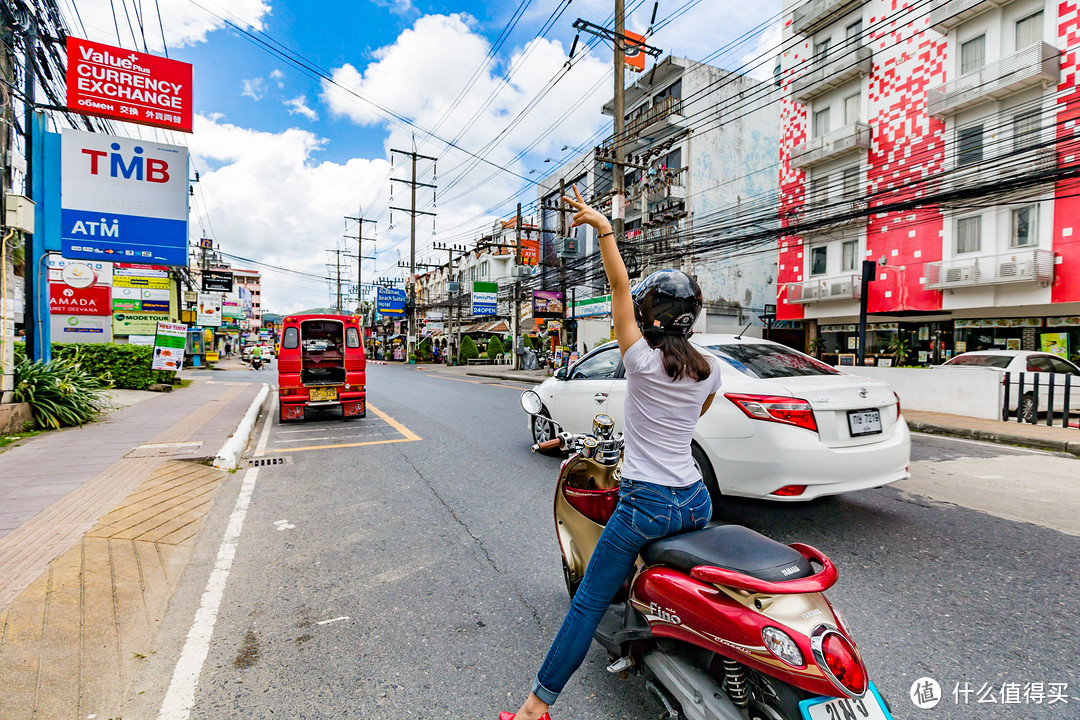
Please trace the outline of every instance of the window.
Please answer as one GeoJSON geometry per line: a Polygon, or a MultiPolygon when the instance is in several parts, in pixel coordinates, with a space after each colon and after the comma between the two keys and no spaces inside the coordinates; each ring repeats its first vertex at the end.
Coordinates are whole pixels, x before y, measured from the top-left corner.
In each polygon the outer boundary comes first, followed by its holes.
{"type": "Polygon", "coordinates": [[[981,123],[958,130],[958,145],[957,166],[962,167],[981,162],[983,158],[983,127],[981,123]]]}
{"type": "Polygon", "coordinates": [[[830,37],[814,45],[814,56],[813,61],[815,66],[825,62],[828,54],[831,41],[830,37]]]}
{"type": "Polygon", "coordinates": [[[846,39],[851,43],[857,45],[862,44],[862,35],[863,25],[861,18],[846,27],[846,39]]]}
{"type": "Polygon", "coordinates": [[[851,271],[855,270],[858,245],[858,240],[844,241],[842,247],[842,271],[851,271]]]}
{"type": "Polygon", "coordinates": [[[1080,376],[1080,369],[1078,369],[1071,363],[1059,358],[1054,357],[1049,360],[1052,372],[1057,373],[1070,374],[1080,376]]]}
{"type": "Polygon", "coordinates": [[[962,218],[957,221],[956,232],[956,247],[955,254],[961,254],[974,252],[978,252],[981,248],[981,216],[973,216],[975,217],[962,218]]]}
{"type": "Polygon", "coordinates": [[[621,358],[618,345],[600,350],[584,358],[571,369],[569,376],[570,380],[583,379],[611,379],[615,377],[621,358]]]}
{"type": "Polygon", "coordinates": [[[970,353],[966,353],[957,356],[944,363],[949,366],[963,366],[986,367],[1005,369],[1014,357],[1009,355],[990,355],[970,353]]]}
{"type": "Polygon", "coordinates": [[[981,68],[985,65],[985,35],[981,35],[961,44],[961,61],[960,74],[963,75],[972,72],[981,68]]]}
{"type": "Polygon", "coordinates": [[[1040,121],[1041,111],[1037,109],[1017,114],[1013,120],[1013,142],[1014,150],[1020,151],[1036,146],[1040,140],[1040,121]]]}
{"type": "Polygon", "coordinates": [[[282,347],[286,349],[295,349],[299,347],[299,330],[295,327],[289,327],[285,329],[282,342],[282,347]]]}
{"type": "Polygon", "coordinates": [[[815,177],[810,179],[810,203],[814,205],[823,205],[827,203],[829,199],[828,175],[827,176],[815,177]]]}
{"type": "Polygon", "coordinates": [[[860,170],[859,166],[844,168],[843,175],[843,197],[846,199],[854,199],[858,197],[860,192],[860,170]]]}
{"type": "Polygon", "coordinates": [[[664,98],[668,97],[681,98],[681,78],[674,83],[658,93],[654,97],[654,104],[661,102],[664,98]]]}
{"type": "Polygon", "coordinates": [[[744,374],[751,377],[763,379],[805,376],[840,375],[839,371],[813,358],[786,347],[778,345],[749,343],[734,345],[716,345],[707,347],[711,352],[744,374]]]}
{"type": "Polygon", "coordinates": [[[1043,35],[1043,12],[1041,10],[1017,21],[1015,25],[1015,50],[1019,51],[1042,41],[1043,35]]]}
{"type": "Polygon", "coordinates": [[[817,276],[826,274],[827,270],[827,246],[818,246],[811,249],[811,276],[817,276]]]}
{"type": "Polygon", "coordinates": [[[1038,355],[1028,356],[1026,372],[1052,372],[1050,361],[1050,356],[1038,355]]]}
{"type": "Polygon", "coordinates": [[[849,125],[860,120],[861,98],[861,93],[857,93],[844,99],[844,118],[845,124],[849,125]]]}
{"type": "Polygon", "coordinates": [[[1037,206],[1033,205],[1013,209],[1011,213],[1011,247],[1018,247],[1036,244],[1035,223],[1037,212],[1037,206]]]}
{"type": "Polygon", "coordinates": [[[820,138],[829,132],[830,118],[830,108],[827,107],[814,113],[813,120],[813,138],[820,138]]]}
{"type": "Polygon", "coordinates": [[[346,346],[350,348],[356,348],[360,347],[360,337],[358,329],[354,327],[346,327],[346,346]]]}

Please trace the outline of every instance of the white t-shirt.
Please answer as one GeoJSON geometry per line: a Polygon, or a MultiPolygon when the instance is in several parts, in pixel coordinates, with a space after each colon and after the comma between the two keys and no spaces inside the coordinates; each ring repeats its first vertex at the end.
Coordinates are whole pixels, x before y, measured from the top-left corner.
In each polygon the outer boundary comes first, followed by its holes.
{"type": "Polygon", "coordinates": [[[622,475],[628,479],[675,487],[685,487],[701,479],[701,475],[695,468],[691,454],[691,438],[706,398],[718,390],[721,383],[719,365],[716,359],[703,353],[711,367],[711,376],[700,382],[686,377],[674,382],[664,369],[661,349],[650,347],[642,337],[628,349],[623,357],[627,380],[625,399],[625,446],[622,475]]]}

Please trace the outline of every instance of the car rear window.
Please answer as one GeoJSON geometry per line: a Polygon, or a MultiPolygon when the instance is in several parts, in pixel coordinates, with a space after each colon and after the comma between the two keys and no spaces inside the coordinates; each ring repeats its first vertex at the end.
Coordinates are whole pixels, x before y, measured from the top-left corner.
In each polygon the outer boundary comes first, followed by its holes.
{"type": "Polygon", "coordinates": [[[802,376],[837,375],[841,373],[828,365],[813,358],[783,346],[759,344],[741,344],[737,345],[719,345],[707,346],[712,353],[745,374],[752,377],[766,379],[802,376]]]}
{"type": "Polygon", "coordinates": [[[1005,355],[969,354],[964,354],[955,357],[944,364],[947,366],[960,366],[985,367],[1005,369],[1014,357],[1005,355]]]}

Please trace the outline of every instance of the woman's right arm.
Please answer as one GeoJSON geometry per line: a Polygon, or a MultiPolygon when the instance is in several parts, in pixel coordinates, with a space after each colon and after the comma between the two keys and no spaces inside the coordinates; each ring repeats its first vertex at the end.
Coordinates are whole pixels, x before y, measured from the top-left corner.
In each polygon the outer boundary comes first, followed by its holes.
{"type": "Polygon", "coordinates": [[[612,296],[612,316],[620,351],[624,355],[630,347],[642,337],[636,322],[628,274],[608,218],[585,203],[575,185],[573,188],[576,199],[562,198],[577,210],[573,220],[572,228],[586,223],[597,230],[602,259],[612,296]]]}

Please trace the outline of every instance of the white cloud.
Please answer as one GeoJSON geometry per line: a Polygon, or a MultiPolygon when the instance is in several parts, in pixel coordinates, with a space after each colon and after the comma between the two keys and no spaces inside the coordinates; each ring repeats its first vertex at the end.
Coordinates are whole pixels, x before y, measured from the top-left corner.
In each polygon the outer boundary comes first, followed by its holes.
{"type": "MultiPolygon", "coordinates": [[[[118,44],[116,28],[119,24],[119,45],[128,48],[142,48],[144,34],[147,47],[153,52],[162,52],[162,26],[168,47],[186,46],[205,42],[209,33],[225,27],[224,19],[242,27],[263,30],[266,16],[271,12],[270,0],[207,0],[200,2],[215,14],[210,14],[187,0],[159,0],[161,19],[159,27],[156,13],[149,4],[145,7],[144,32],[140,33],[133,16],[131,29],[122,11],[118,9],[114,23],[114,3],[109,0],[91,0],[79,4],[79,13],[90,39],[114,45],[118,44]]],[[[72,32],[79,33],[82,29],[76,24],[72,32]]]]}
{"type": "Polygon", "coordinates": [[[399,15],[405,15],[417,11],[411,0],[375,0],[376,4],[380,6],[389,8],[392,13],[399,15]]]}
{"type": "Polygon", "coordinates": [[[264,96],[266,91],[266,80],[263,78],[252,78],[241,80],[242,88],[241,96],[249,97],[257,101],[261,100],[264,96]]]}
{"type": "Polygon", "coordinates": [[[306,98],[301,95],[284,102],[290,114],[299,114],[313,122],[319,119],[317,112],[308,106],[306,98]]]}
{"type": "Polygon", "coordinates": [[[279,89],[284,88],[284,79],[285,75],[283,71],[279,69],[275,69],[269,74],[269,78],[275,81],[279,89]]]}

